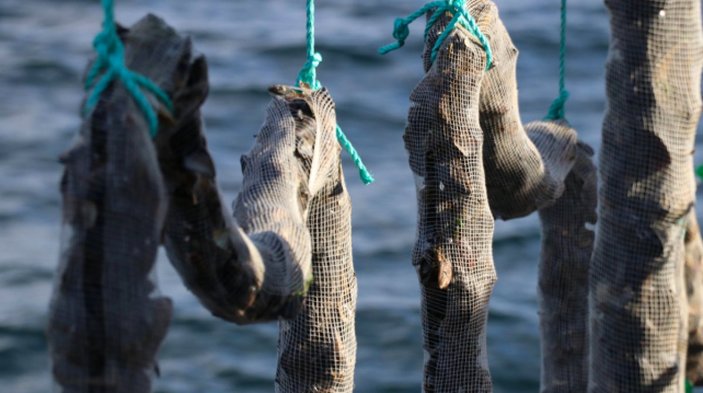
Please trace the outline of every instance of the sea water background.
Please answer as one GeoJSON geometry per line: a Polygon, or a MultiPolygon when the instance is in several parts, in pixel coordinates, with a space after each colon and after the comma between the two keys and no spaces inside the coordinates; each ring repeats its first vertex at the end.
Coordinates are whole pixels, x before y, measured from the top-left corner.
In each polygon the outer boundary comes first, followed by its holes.
{"type": "MultiPolygon", "coordinates": [[[[406,15],[423,4],[420,0],[320,0],[317,15],[318,49],[325,56],[318,75],[337,100],[338,120],[378,180],[373,186],[363,186],[346,158],[345,163],[354,212],[354,253],[359,285],[357,392],[418,392],[422,370],[418,283],[409,259],[415,231],[415,192],[401,138],[407,113],[409,93],[421,77],[422,21],[411,27],[413,33],[405,48],[383,58],[375,50],[389,41],[394,17],[406,15]]],[[[10,393],[44,393],[51,385],[44,326],[59,249],[60,197],[57,185],[61,170],[56,157],[68,146],[79,125],[79,106],[82,95],[80,79],[102,16],[97,0],[0,0],[0,390],[10,393]]],[[[242,183],[238,157],[249,149],[263,119],[269,84],[292,83],[304,59],[304,2],[283,0],[118,0],[116,14],[128,26],[149,11],[158,14],[181,31],[193,36],[196,48],[209,58],[212,91],[204,108],[210,145],[216,160],[221,188],[231,201],[242,183]]],[[[237,327],[215,319],[188,293],[161,252],[157,271],[162,291],[176,302],[173,324],[160,353],[161,376],[154,390],[161,393],[271,392],[275,367],[277,325],[237,327]]],[[[539,349],[536,287],[540,237],[539,222],[535,216],[495,226],[495,259],[499,278],[492,301],[488,332],[489,356],[496,392],[536,392],[539,384],[539,349]]],[[[521,111],[524,120],[542,118],[557,91],[559,2],[555,0],[497,0],[501,15],[521,53],[518,70],[521,111]]],[[[604,108],[604,66],[609,41],[607,15],[601,0],[578,0],[570,3],[568,81],[572,96],[567,108],[568,118],[586,141],[598,149],[604,108]]]]}

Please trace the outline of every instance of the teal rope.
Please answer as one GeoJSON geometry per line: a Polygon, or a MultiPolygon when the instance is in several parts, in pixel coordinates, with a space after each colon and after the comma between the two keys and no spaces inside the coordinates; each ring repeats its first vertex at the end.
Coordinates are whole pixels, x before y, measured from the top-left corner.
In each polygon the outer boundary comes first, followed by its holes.
{"type": "Polygon", "coordinates": [[[567,0],[561,0],[561,16],[560,39],[559,87],[559,96],[552,102],[545,120],[560,120],[565,118],[565,105],[569,97],[569,93],[566,89],[565,84],[566,62],[566,38],[567,16],[567,0]]]}
{"type": "MultiPolygon", "coordinates": [[[[316,70],[322,60],[322,56],[315,50],[315,7],[314,0],[307,0],[306,10],[307,24],[306,22],[307,60],[298,75],[297,84],[302,87],[303,83],[315,91],[323,87],[317,79],[316,70]]],[[[364,164],[359,154],[347,137],[338,125],[336,128],[336,137],[341,146],[347,151],[359,171],[360,178],[364,184],[369,184],[375,181],[375,180],[364,164]]]]}
{"type": "Polygon", "coordinates": [[[298,75],[297,81],[297,85],[306,84],[314,90],[320,89],[321,85],[316,76],[316,69],[322,61],[322,57],[321,54],[315,51],[315,5],[314,0],[307,0],[306,13],[307,24],[306,22],[307,61],[298,75]]]}
{"type": "Polygon", "coordinates": [[[487,62],[486,69],[490,68],[493,62],[493,56],[491,48],[486,36],[482,33],[475,20],[466,9],[465,0],[441,0],[428,3],[418,10],[404,18],[397,18],[394,23],[394,30],[392,35],[397,41],[379,49],[379,53],[383,55],[387,54],[404,46],[406,40],[410,34],[409,25],[421,16],[434,9],[434,12],[427,22],[424,35],[426,39],[431,29],[444,13],[449,12],[453,17],[433,46],[431,54],[431,61],[434,62],[438,52],[444,42],[451,32],[455,29],[457,24],[461,25],[477,38],[483,47],[486,54],[487,62]]]}
{"type": "Polygon", "coordinates": [[[352,159],[359,171],[360,177],[363,183],[367,185],[373,183],[375,180],[366,167],[363,162],[360,156],[356,150],[343,132],[341,128],[337,126],[336,130],[336,134],[339,144],[345,149],[352,159]]]}
{"type": "Polygon", "coordinates": [[[158,118],[151,104],[142,91],[144,89],[156,96],[169,110],[173,110],[173,106],[169,96],[154,83],[146,77],[128,69],[124,61],[124,47],[118,35],[114,17],[114,7],[113,0],[102,0],[102,5],[105,17],[102,30],[94,39],[93,46],[97,54],[97,58],[88,73],[85,84],[86,91],[93,89],[85,103],[84,113],[88,113],[94,109],[98,102],[102,93],[106,90],[115,79],[119,79],[125,88],[133,98],[147,120],[151,136],[155,137],[158,132],[158,118]],[[98,75],[103,72],[102,76],[98,81],[98,75]]]}

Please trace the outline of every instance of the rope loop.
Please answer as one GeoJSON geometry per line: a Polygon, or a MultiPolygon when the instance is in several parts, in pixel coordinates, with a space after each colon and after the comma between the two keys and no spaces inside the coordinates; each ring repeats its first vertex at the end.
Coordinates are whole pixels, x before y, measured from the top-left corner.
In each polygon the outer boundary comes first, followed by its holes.
{"type": "Polygon", "coordinates": [[[128,69],[124,61],[124,46],[118,35],[114,17],[114,11],[113,0],[102,0],[105,19],[103,23],[103,30],[97,34],[93,42],[93,46],[97,56],[86,78],[85,91],[93,90],[89,95],[84,107],[84,114],[88,113],[95,108],[101,95],[111,84],[115,79],[120,81],[143,113],[148,123],[151,137],[155,137],[158,132],[158,118],[149,100],[144,94],[142,89],[147,90],[166,106],[169,111],[173,111],[173,105],[167,94],[154,83],[146,77],[128,69]],[[102,77],[97,79],[102,71],[102,77]]]}
{"type": "Polygon", "coordinates": [[[410,36],[409,24],[407,21],[401,18],[396,18],[394,22],[394,26],[393,37],[398,41],[398,45],[403,46],[406,39],[410,36]]]}
{"type": "Polygon", "coordinates": [[[444,42],[449,35],[456,27],[457,23],[465,28],[478,39],[485,51],[487,61],[486,70],[491,67],[493,60],[492,50],[487,39],[478,26],[475,20],[466,9],[466,0],[442,0],[430,2],[405,18],[397,18],[394,23],[394,30],[392,35],[397,41],[379,49],[379,53],[383,55],[402,47],[409,35],[409,25],[421,16],[432,10],[435,10],[428,20],[425,30],[425,40],[431,29],[445,13],[449,13],[453,15],[452,19],[435,43],[432,49],[431,56],[431,61],[434,62],[438,52],[444,42]]]}

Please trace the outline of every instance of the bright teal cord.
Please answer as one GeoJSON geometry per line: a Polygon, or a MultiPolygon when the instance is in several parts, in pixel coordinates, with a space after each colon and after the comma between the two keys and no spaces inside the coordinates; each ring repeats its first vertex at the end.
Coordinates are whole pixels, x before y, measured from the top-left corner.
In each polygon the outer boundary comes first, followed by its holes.
{"type": "Polygon", "coordinates": [[[146,77],[128,69],[124,61],[124,47],[118,35],[114,17],[114,7],[113,0],[102,0],[102,5],[105,17],[103,24],[103,29],[95,38],[93,44],[97,57],[86,78],[85,87],[86,91],[92,90],[85,104],[84,113],[90,112],[97,104],[101,95],[115,79],[119,79],[135,101],[147,120],[151,136],[155,137],[158,131],[158,119],[151,104],[142,91],[142,88],[148,91],[158,98],[171,111],[173,107],[172,102],[166,93],[162,91],[159,87],[146,77]],[[102,71],[102,77],[96,80],[102,71]]]}
{"type": "MultiPolygon", "coordinates": [[[[321,83],[317,80],[316,69],[322,61],[322,57],[319,53],[315,51],[315,7],[314,0],[307,0],[306,13],[307,19],[306,30],[307,52],[307,61],[298,75],[297,83],[300,87],[303,83],[315,91],[322,87],[321,83]]],[[[369,184],[375,180],[364,164],[359,154],[338,125],[336,131],[336,137],[341,146],[345,149],[352,159],[358,170],[363,184],[369,184]]]]}
{"type": "Polygon", "coordinates": [[[561,17],[560,40],[560,51],[559,74],[559,96],[552,102],[545,120],[560,120],[565,118],[565,105],[569,97],[569,93],[565,87],[566,59],[566,42],[567,12],[567,0],[561,0],[561,17]]]}
{"type": "Polygon", "coordinates": [[[336,135],[338,140],[340,144],[348,153],[357,167],[359,171],[360,177],[363,183],[367,185],[374,182],[375,180],[370,173],[364,164],[360,156],[356,150],[343,132],[339,126],[337,126],[336,131],[336,135]]]}
{"type": "Polygon", "coordinates": [[[433,46],[431,54],[431,61],[434,62],[438,52],[444,42],[449,35],[456,27],[457,23],[461,25],[477,38],[483,47],[486,54],[487,61],[486,70],[491,67],[493,60],[492,50],[487,39],[478,26],[475,20],[466,9],[465,0],[441,0],[428,3],[421,8],[405,18],[397,18],[394,23],[394,27],[393,36],[397,42],[392,43],[379,49],[379,53],[383,55],[402,47],[410,34],[409,25],[421,16],[434,9],[434,12],[428,21],[425,30],[425,39],[431,29],[444,13],[451,13],[453,17],[433,46]]]}
{"type": "Polygon", "coordinates": [[[321,54],[315,51],[315,7],[314,0],[307,0],[306,14],[307,20],[306,26],[307,60],[305,64],[298,75],[297,82],[298,85],[304,83],[314,90],[320,89],[321,85],[316,76],[316,69],[322,61],[322,57],[321,54]]]}

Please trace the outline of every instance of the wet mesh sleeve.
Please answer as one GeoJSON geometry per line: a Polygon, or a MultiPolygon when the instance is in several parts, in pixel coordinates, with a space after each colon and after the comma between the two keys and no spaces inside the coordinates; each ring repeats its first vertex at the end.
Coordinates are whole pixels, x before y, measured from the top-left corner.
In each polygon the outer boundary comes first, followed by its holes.
{"type": "Polygon", "coordinates": [[[700,85],[703,43],[701,32],[701,3],[696,0],[626,0],[605,2],[610,12],[612,36],[606,76],[608,105],[603,127],[603,137],[599,171],[600,179],[598,227],[590,276],[590,328],[591,334],[589,392],[641,391],[680,392],[683,386],[685,345],[680,334],[686,331],[687,319],[682,317],[681,293],[683,289],[684,238],[687,217],[694,200],[694,180],[692,156],[696,126],[701,110],[700,85]]]}
{"type": "MultiPolygon", "coordinates": [[[[579,144],[576,150],[576,161],[565,182],[565,191],[553,205],[539,210],[542,232],[542,239],[538,289],[539,301],[541,355],[541,393],[575,393],[587,391],[588,373],[588,275],[594,240],[594,226],[596,221],[597,188],[596,169],[591,160],[593,152],[587,145],[579,144]]],[[[550,127],[569,127],[565,123],[547,122],[550,127]]]]}
{"type": "Polygon", "coordinates": [[[305,222],[308,211],[309,190],[308,179],[309,168],[304,163],[306,155],[312,154],[314,141],[304,136],[314,125],[296,121],[298,110],[294,105],[305,105],[304,101],[275,95],[268,107],[266,120],[251,151],[242,158],[244,179],[241,192],[234,206],[234,221],[229,215],[221,199],[216,182],[215,168],[207,148],[199,107],[207,91],[207,74],[204,59],[199,57],[191,67],[191,88],[175,100],[182,110],[177,124],[158,141],[161,165],[169,190],[170,203],[164,238],[167,253],[186,285],[213,314],[226,320],[242,324],[294,317],[299,309],[312,276],[310,234],[305,222]]]}
{"type": "Polygon", "coordinates": [[[686,373],[686,378],[697,386],[703,385],[703,240],[701,240],[700,230],[695,211],[694,209],[689,215],[685,238],[685,270],[686,289],[688,304],[687,312],[688,322],[688,343],[686,373]]]}
{"type": "Polygon", "coordinates": [[[344,180],[340,160],[340,148],[335,138],[336,121],[334,103],[325,89],[312,93],[310,105],[316,119],[318,138],[319,174],[312,182],[312,189],[316,190],[311,203],[307,222],[312,238],[312,258],[313,280],[299,315],[293,320],[280,322],[278,354],[278,368],[276,376],[276,393],[316,392],[339,393],[352,393],[354,386],[354,369],[356,358],[355,313],[356,309],[357,286],[352,257],[351,228],[351,203],[344,180]]]}
{"type": "MultiPolygon", "coordinates": [[[[493,218],[488,202],[483,161],[484,136],[479,121],[479,105],[480,87],[485,74],[486,58],[480,43],[462,28],[458,28],[448,36],[439,51],[435,63],[428,67],[424,77],[413,91],[404,139],[412,171],[416,179],[418,210],[418,225],[417,238],[413,251],[413,263],[417,270],[422,290],[422,317],[425,357],[423,388],[425,392],[490,392],[492,388],[486,353],[486,324],[489,300],[496,278],[492,257],[493,218]]],[[[427,60],[437,33],[429,35],[424,54],[427,60]]]]}
{"type": "MultiPolygon", "coordinates": [[[[545,128],[555,133],[553,138],[530,138],[525,128],[540,127],[540,121],[523,127],[519,111],[516,71],[518,51],[498,14],[496,5],[491,0],[471,0],[467,2],[469,11],[488,40],[493,54],[493,63],[481,82],[479,112],[480,125],[484,133],[483,155],[489,204],[495,218],[508,219],[525,216],[539,209],[550,205],[564,192],[564,180],[574,162],[574,151],[577,140],[575,132],[567,127],[545,128]]],[[[449,21],[449,16],[445,16],[430,31],[427,43],[432,45],[449,21]]],[[[425,69],[430,67],[429,57],[425,56],[425,69]]]]}
{"type": "MultiPolygon", "coordinates": [[[[164,188],[148,127],[141,112],[121,85],[114,83],[102,96],[96,108],[85,118],[75,145],[62,157],[65,168],[61,186],[63,198],[63,225],[60,262],[49,313],[48,336],[54,380],[58,391],[64,393],[100,392],[105,393],[151,393],[151,379],[157,367],[156,353],[169,325],[172,309],[170,300],[160,296],[150,276],[154,265],[166,208],[164,188]]],[[[178,57],[172,55],[185,47],[185,42],[158,18],[147,16],[123,34],[127,64],[132,69],[150,78],[166,91],[173,92],[173,81],[178,78],[178,57]]]]}

